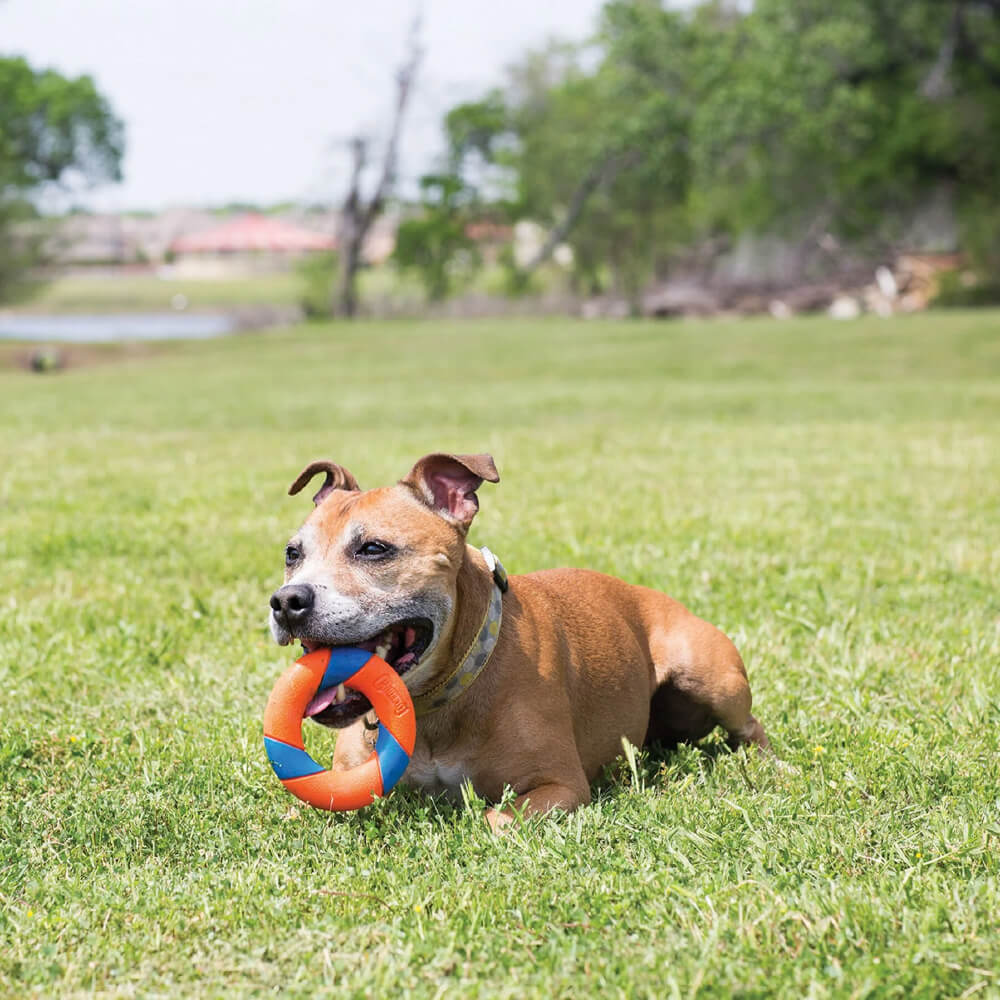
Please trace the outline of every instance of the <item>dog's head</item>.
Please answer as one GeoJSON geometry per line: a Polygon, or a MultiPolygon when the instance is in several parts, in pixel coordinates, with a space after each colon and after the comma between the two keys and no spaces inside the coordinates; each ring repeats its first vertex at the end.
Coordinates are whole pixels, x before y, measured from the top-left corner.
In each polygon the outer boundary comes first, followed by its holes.
{"type": "MultiPolygon", "coordinates": [[[[288,489],[295,495],[322,471],[326,479],[314,498],[315,508],[285,548],[285,583],[270,598],[270,628],[276,641],[283,645],[298,639],[307,651],[320,646],[356,645],[378,653],[410,683],[433,673],[442,635],[447,634],[455,603],[458,572],[465,558],[466,534],[479,506],[476,491],[483,481],[499,482],[498,472],[490,455],[431,454],[419,460],[407,476],[394,486],[362,491],[351,472],[330,462],[312,462],[288,489]]],[[[368,700],[358,692],[330,690],[310,704],[309,714],[321,723],[341,728],[371,709],[368,700]]]]}

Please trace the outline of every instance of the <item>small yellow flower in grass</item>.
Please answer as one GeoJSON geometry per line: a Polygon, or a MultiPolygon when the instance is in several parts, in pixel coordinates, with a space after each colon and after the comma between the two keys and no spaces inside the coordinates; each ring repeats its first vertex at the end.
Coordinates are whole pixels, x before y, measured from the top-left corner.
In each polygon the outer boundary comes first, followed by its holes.
{"type": "Polygon", "coordinates": [[[922,852],[918,852],[920,851],[916,852],[916,858],[919,859],[923,857],[922,852]]]}
{"type": "Polygon", "coordinates": [[[28,909],[26,914],[28,918],[33,917],[34,913],[33,909],[28,909]]]}
{"type": "Polygon", "coordinates": [[[421,903],[417,903],[413,905],[413,911],[418,914],[423,911],[423,907],[421,903]]]}
{"type": "Polygon", "coordinates": [[[813,749],[814,756],[820,755],[826,752],[824,747],[821,745],[816,745],[813,749]]]}

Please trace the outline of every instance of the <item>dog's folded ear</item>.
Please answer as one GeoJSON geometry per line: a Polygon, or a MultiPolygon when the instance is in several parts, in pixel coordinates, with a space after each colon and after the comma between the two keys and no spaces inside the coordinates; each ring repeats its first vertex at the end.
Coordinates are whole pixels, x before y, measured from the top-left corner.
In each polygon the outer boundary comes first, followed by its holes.
{"type": "Polygon", "coordinates": [[[499,482],[499,476],[493,459],[489,454],[470,455],[438,454],[426,455],[418,461],[410,472],[401,482],[415,491],[425,503],[445,518],[454,522],[465,530],[470,525],[479,507],[476,491],[484,481],[499,482]]]}
{"type": "Polygon", "coordinates": [[[309,464],[300,474],[289,488],[288,495],[294,495],[301,491],[319,472],[325,473],[325,480],[321,488],[313,497],[314,504],[319,505],[333,490],[359,491],[360,488],[354,476],[342,466],[328,461],[316,461],[309,464]]]}

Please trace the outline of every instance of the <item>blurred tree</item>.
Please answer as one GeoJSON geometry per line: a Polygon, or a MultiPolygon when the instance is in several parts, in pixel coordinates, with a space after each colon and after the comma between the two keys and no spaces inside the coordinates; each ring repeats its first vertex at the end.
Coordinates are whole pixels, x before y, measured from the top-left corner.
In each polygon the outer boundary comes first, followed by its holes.
{"type": "Polygon", "coordinates": [[[299,290],[298,300],[306,316],[312,319],[328,319],[331,315],[331,304],[333,300],[334,283],[338,270],[337,254],[333,251],[308,253],[295,264],[295,272],[299,280],[299,290]]]}
{"type": "Polygon", "coordinates": [[[0,198],[0,304],[28,296],[34,287],[26,278],[32,268],[37,266],[43,259],[44,232],[38,225],[38,214],[29,201],[13,197],[0,198]]]}
{"type": "Polygon", "coordinates": [[[464,186],[460,178],[453,174],[425,175],[420,181],[422,197],[420,215],[402,222],[397,231],[394,260],[401,270],[416,272],[430,301],[441,301],[449,294],[456,278],[469,279],[478,266],[480,258],[475,243],[466,233],[467,215],[462,206],[464,186]]]}
{"type": "Polygon", "coordinates": [[[120,179],[120,165],[123,152],[123,128],[106,99],[100,95],[90,77],[67,78],[51,70],[34,70],[23,58],[0,58],[0,299],[10,295],[24,272],[37,258],[38,242],[27,236],[14,236],[14,224],[33,214],[28,199],[41,188],[55,184],[95,183],[120,179]]]}
{"type": "Polygon", "coordinates": [[[856,239],[876,235],[891,244],[916,205],[937,189],[948,188],[965,214],[985,190],[996,208],[1000,155],[1000,3],[970,0],[844,0],[836,5],[820,0],[757,0],[751,15],[743,19],[717,55],[729,67],[699,106],[692,133],[694,180],[703,222],[731,229],[808,229],[856,239]]]}
{"type": "Polygon", "coordinates": [[[396,74],[396,96],[391,126],[375,188],[367,199],[362,193],[362,179],[370,157],[370,140],[364,135],[355,135],[349,141],[352,162],[348,193],[342,207],[338,237],[339,274],[334,297],[334,314],[352,319],[357,313],[357,274],[361,266],[363,245],[372,226],[381,213],[396,181],[399,141],[422,54],[419,41],[420,17],[418,13],[410,32],[409,49],[406,58],[396,74]]]}
{"type": "Polygon", "coordinates": [[[501,91],[493,89],[480,101],[460,104],[446,114],[444,125],[447,143],[447,168],[452,174],[461,175],[466,188],[479,196],[481,189],[499,181],[495,167],[503,162],[503,143],[509,132],[507,103],[501,91]]]}
{"type": "Polygon", "coordinates": [[[546,237],[529,258],[513,265],[513,287],[523,286],[564,241],[572,245],[575,279],[590,290],[598,290],[609,271],[619,289],[637,306],[639,291],[650,273],[665,269],[673,251],[691,238],[686,213],[690,165],[688,133],[705,74],[702,64],[709,39],[726,19],[705,13],[695,16],[663,10],[655,3],[616,2],[606,5],[596,45],[578,47],[559,43],[529,54],[511,69],[505,93],[493,91],[481,102],[456,107],[445,121],[459,175],[470,184],[469,161],[480,175],[484,164],[506,172],[508,214],[531,217],[549,228],[546,237]]]}
{"type": "Polygon", "coordinates": [[[548,229],[531,258],[512,265],[516,288],[565,241],[573,249],[575,281],[589,290],[599,290],[609,277],[635,307],[649,276],[662,275],[693,247],[724,248],[737,233],[752,232],[796,238],[806,259],[839,244],[887,254],[900,245],[921,205],[931,199],[955,205],[963,224],[964,244],[984,261],[1000,262],[1000,0],[756,0],[752,7],[734,0],[710,0],[676,9],[656,0],[614,0],[605,4],[595,38],[580,47],[557,43],[528,54],[510,70],[505,88],[455,108],[445,118],[450,171],[466,188],[455,203],[482,212],[502,210],[512,219],[530,217],[548,229]]]}
{"type": "Polygon", "coordinates": [[[652,275],[664,276],[678,254],[688,247],[695,235],[689,210],[692,174],[690,133],[695,114],[720,69],[712,54],[721,46],[738,15],[721,2],[706,3],[692,12],[663,9],[658,3],[617,1],[605,5],[597,40],[603,57],[592,77],[595,89],[594,99],[603,109],[600,130],[607,159],[614,169],[609,179],[596,187],[585,217],[572,239],[577,275],[595,290],[599,289],[602,264],[610,270],[617,288],[637,311],[641,290],[652,275]]]}

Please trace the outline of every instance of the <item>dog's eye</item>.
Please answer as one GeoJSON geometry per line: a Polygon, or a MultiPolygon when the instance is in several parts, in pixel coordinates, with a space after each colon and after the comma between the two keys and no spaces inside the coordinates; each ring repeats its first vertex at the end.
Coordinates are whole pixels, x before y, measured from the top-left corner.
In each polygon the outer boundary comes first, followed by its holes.
{"type": "Polygon", "coordinates": [[[356,554],[359,556],[369,558],[376,558],[388,555],[393,551],[393,546],[388,543],[378,540],[373,540],[365,543],[359,547],[356,554]]]}
{"type": "Polygon", "coordinates": [[[298,562],[301,558],[302,554],[300,549],[294,545],[287,545],[285,552],[285,560],[286,566],[290,566],[298,562]]]}

